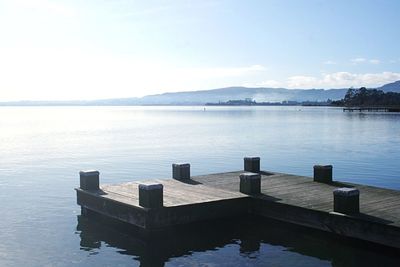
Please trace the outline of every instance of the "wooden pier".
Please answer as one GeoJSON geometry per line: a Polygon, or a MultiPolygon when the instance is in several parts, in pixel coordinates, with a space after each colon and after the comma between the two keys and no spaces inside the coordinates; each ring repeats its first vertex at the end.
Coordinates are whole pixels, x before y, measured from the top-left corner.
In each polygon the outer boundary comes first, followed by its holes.
{"type": "Polygon", "coordinates": [[[173,164],[173,178],[99,186],[99,173],[95,171],[84,171],[80,173],[80,188],[77,188],[77,201],[84,213],[92,211],[136,226],[145,231],[150,231],[195,222],[223,218],[233,218],[250,214],[270,218],[325,231],[347,237],[354,238],[392,247],[400,248],[400,191],[340,182],[332,180],[332,166],[314,166],[314,177],[306,177],[288,174],[263,171],[259,169],[259,158],[253,157],[244,159],[244,171],[238,171],[197,176],[190,177],[190,164],[173,164]]]}
{"type": "Polygon", "coordinates": [[[346,111],[351,112],[357,111],[360,112],[400,112],[400,107],[347,107],[342,109],[345,113],[346,111]]]}

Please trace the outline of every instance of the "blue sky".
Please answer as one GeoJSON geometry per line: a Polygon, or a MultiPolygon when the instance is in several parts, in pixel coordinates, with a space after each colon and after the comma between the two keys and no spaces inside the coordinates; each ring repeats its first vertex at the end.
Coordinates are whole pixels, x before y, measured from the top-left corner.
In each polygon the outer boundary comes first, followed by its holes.
{"type": "Polygon", "coordinates": [[[170,91],[183,91],[209,89],[228,86],[280,87],[293,88],[341,88],[366,86],[370,87],[377,86],[400,79],[400,20],[398,16],[400,1],[239,1],[200,0],[196,1],[94,1],[0,0],[0,101],[28,99],[37,100],[89,99],[139,96],[170,91]]]}

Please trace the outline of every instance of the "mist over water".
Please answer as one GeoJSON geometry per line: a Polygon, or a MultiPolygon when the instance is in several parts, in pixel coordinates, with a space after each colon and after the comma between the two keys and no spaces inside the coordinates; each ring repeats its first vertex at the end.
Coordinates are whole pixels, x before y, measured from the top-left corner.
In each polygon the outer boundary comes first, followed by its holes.
{"type": "MultiPolygon", "coordinates": [[[[297,231],[271,224],[281,235],[272,235],[271,231],[258,235],[256,231],[240,232],[236,224],[222,235],[205,234],[201,237],[185,232],[186,236],[198,239],[199,244],[193,244],[186,240],[166,241],[158,247],[160,254],[152,252],[153,243],[145,244],[143,240],[110,225],[86,220],[79,216],[80,211],[73,188],[79,186],[78,171],[84,169],[96,169],[100,171],[101,183],[115,183],[153,178],[169,178],[173,162],[190,162],[193,175],[242,169],[243,156],[261,156],[261,169],[312,176],[313,164],[332,164],[334,168],[334,179],[400,190],[400,179],[398,169],[400,162],[400,113],[344,113],[340,108],[310,107],[205,107],[188,107],[0,107],[0,198],[2,219],[0,223],[0,266],[70,266],[117,265],[170,266],[197,266],[203,263],[211,265],[263,266],[267,263],[279,266],[349,266],[342,253],[318,250],[318,243],[325,238],[309,234],[296,236],[297,231]],[[253,249],[246,253],[246,241],[253,249]],[[234,261],[221,261],[222,257],[234,261]],[[289,240],[284,233],[294,238],[289,240]]],[[[366,248],[350,248],[360,260],[372,253],[366,248]]],[[[328,244],[334,251],[343,245],[333,241],[328,244]]],[[[263,222],[258,222],[254,229],[262,228],[263,222]]],[[[210,229],[203,225],[198,228],[210,229]]],[[[379,253],[373,258],[380,259],[379,253]]]]}

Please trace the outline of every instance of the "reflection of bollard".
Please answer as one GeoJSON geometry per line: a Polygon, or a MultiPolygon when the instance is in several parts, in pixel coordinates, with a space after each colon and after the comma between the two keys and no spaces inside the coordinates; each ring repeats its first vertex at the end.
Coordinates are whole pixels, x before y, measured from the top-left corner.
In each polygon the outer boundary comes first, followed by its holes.
{"type": "Polygon", "coordinates": [[[337,212],[346,214],[359,213],[359,195],[360,193],[358,189],[354,188],[338,188],[333,191],[334,199],[334,211],[337,212]]]}
{"type": "Polygon", "coordinates": [[[181,180],[186,180],[190,179],[190,164],[188,163],[174,163],[176,164],[172,164],[172,176],[174,179],[181,180]]]}
{"type": "Polygon", "coordinates": [[[80,176],[80,188],[83,190],[98,190],[99,188],[99,172],[94,170],[90,170],[86,171],[81,171],[79,172],[80,176]]]}
{"type": "Polygon", "coordinates": [[[245,157],[244,160],[244,171],[246,171],[256,173],[260,172],[260,157],[245,157]]]}
{"type": "Polygon", "coordinates": [[[332,165],[314,165],[314,180],[315,182],[330,183],[332,182],[332,165]]]}
{"type": "Polygon", "coordinates": [[[140,183],[139,186],[139,205],[145,208],[155,208],[162,207],[163,205],[163,185],[159,183],[147,182],[145,183],[140,183]]]}
{"type": "Polygon", "coordinates": [[[248,173],[244,173],[240,174],[240,192],[251,195],[254,194],[259,194],[261,191],[261,175],[257,173],[253,173],[249,172],[248,173]]]}
{"type": "Polygon", "coordinates": [[[241,239],[240,248],[240,253],[243,253],[249,257],[253,256],[254,251],[255,252],[258,252],[260,249],[260,239],[252,237],[247,237],[246,235],[246,237],[241,239]]]}

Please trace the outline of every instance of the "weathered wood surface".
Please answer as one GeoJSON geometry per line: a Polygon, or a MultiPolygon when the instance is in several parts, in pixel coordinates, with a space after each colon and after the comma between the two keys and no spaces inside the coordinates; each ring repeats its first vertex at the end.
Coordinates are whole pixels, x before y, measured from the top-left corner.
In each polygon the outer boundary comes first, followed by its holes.
{"type": "MultiPolygon", "coordinates": [[[[239,192],[225,190],[204,185],[200,183],[193,183],[193,181],[184,182],[171,179],[164,179],[162,180],[153,180],[151,181],[163,184],[164,188],[164,207],[168,207],[188,205],[192,204],[209,202],[223,200],[248,197],[246,195],[239,192]]],[[[130,205],[139,206],[138,193],[138,186],[140,181],[136,182],[131,182],[113,185],[103,185],[100,187],[103,192],[100,197],[116,200],[130,205]]]]}
{"type": "Polygon", "coordinates": [[[138,182],[134,182],[112,185],[102,185],[99,190],[87,190],[77,189],[78,204],[82,207],[137,226],[149,230],[204,220],[233,216],[239,216],[249,213],[280,220],[338,234],[344,236],[356,238],[390,246],[400,248],[400,191],[340,182],[324,183],[314,182],[312,178],[281,173],[261,172],[261,193],[250,196],[239,192],[240,188],[240,181],[239,176],[243,171],[230,172],[196,176],[186,181],[181,181],[170,179],[152,181],[164,185],[164,203],[162,208],[147,209],[139,206],[138,182]],[[360,213],[348,215],[333,213],[333,190],[340,187],[356,187],[360,192],[360,213]]]}
{"type": "MultiPolygon", "coordinates": [[[[280,173],[264,173],[261,178],[261,194],[254,197],[293,206],[325,212],[333,212],[333,189],[340,187],[355,187],[360,190],[360,213],[352,216],[370,220],[377,220],[395,226],[400,227],[400,191],[355,184],[339,182],[334,182],[329,184],[313,182],[313,178],[280,173]]],[[[194,180],[208,186],[230,191],[235,192],[239,192],[239,179],[237,178],[242,171],[233,172],[207,175],[198,176],[191,178],[194,180]]]]}
{"type": "MultiPolygon", "coordinates": [[[[313,178],[279,173],[264,173],[261,178],[261,194],[253,196],[249,211],[258,215],[288,222],[337,234],[343,236],[355,238],[385,245],[400,248],[400,195],[399,191],[349,183],[333,182],[329,184],[314,182],[313,178]],[[360,192],[360,213],[349,215],[333,213],[333,190],[339,187],[356,187],[360,192]]],[[[199,176],[192,178],[196,181],[206,185],[230,191],[237,192],[239,187],[238,175],[243,171],[234,172],[199,176]]]]}
{"type": "Polygon", "coordinates": [[[183,224],[205,220],[235,216],[239,216],[247,213],[248,201],[248,196],[239,192],[229,191],[211,187],[192,181],[179,181],[171,179],[153,180],[151,181],[163,184],[164,190],[164,199],[162,208],[149,209],[139,206],[139,199],[138,186],[140,182],[134,182],[112,185],[102,185],[99,190],[85,190],[77,189],[77,202],[82,208],[91,210],[96,212],[131,224],[147,230],[152,230],[175,225],[183,224]]]}

